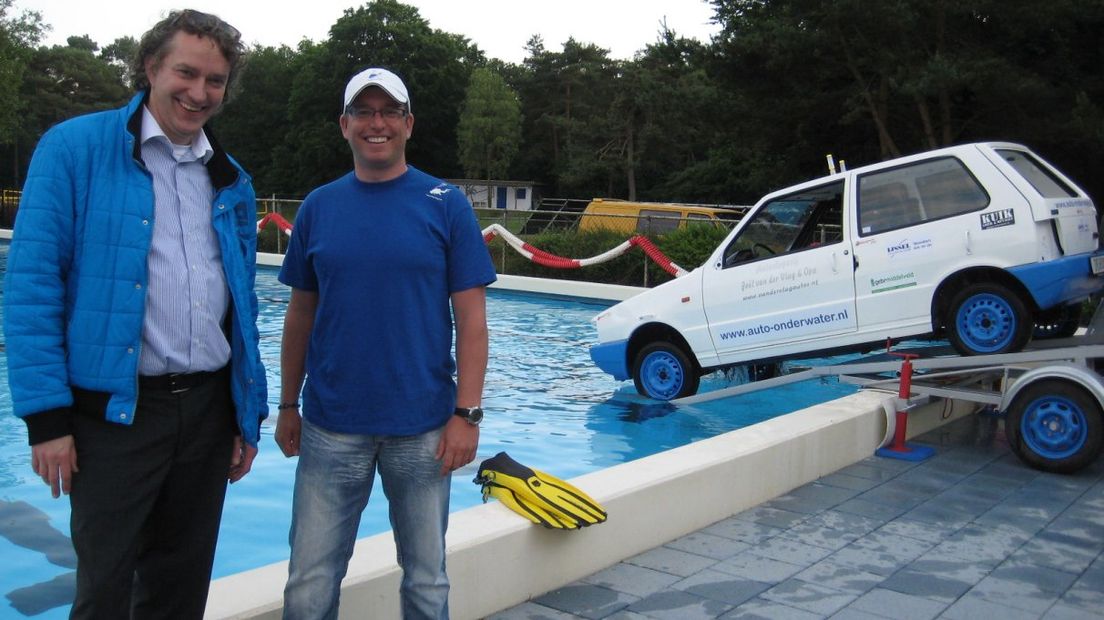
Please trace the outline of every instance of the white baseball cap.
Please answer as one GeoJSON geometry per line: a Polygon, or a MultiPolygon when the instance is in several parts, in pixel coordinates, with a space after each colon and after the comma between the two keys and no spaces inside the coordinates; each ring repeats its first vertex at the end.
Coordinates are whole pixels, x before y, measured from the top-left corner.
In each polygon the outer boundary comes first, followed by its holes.
{"type": "Polygon", "coordinates": [[[382,89],[399,104],[405,105],[408,111],[410,110],[410,100],[406,86],[400,78],[389,70],[381,68],[369,68],[353,76],[346,85],[344,96],[344,107],[348,107],[365,88],[372,86],[376,86],[382,89]]]}

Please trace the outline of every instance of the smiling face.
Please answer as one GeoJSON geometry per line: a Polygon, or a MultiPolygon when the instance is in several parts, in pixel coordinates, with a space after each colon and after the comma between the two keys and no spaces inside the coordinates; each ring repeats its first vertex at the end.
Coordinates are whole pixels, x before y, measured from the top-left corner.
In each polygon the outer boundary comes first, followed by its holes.
{"type": "MultiPolygon", "coordinates": [[[[345,113],[339,118],[343,137],[349,142],[353,154],[355,173],[360,180],[368,182],[380,182],[396,178],[406,172],[405,145],[412,133],[413,117],[410,113],[399,119],[387,119],[380,113],[358,116],[345,113]]],[[[352,102],[353,107],[380,110],[401,106],[381,89],[373,86],[365,89],[352,102]]]]}
{"type": "Polygon", "coordinates": [[[168,138],[175,144],[191,144],[204,125],[219,109],[224,98],[231,66],[213,40],[179,31],[173,37],[168,46],[168,51],[160,60],[152,58],[146,61],[145,71],[150,84],[148,108],[168,138]]]}

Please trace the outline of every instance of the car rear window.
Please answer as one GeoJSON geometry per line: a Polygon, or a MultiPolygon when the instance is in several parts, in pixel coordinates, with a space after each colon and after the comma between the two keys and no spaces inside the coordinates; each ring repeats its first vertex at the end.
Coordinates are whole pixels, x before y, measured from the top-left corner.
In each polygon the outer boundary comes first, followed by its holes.
{"type": "Polygon", "coordinates": [[[1069,186],[1031,156],[1024,152],[1004,149],[996,152],[1028,181],[1044,198],[1062,198],[1077,197],[1077,193],[1069,186]]]}

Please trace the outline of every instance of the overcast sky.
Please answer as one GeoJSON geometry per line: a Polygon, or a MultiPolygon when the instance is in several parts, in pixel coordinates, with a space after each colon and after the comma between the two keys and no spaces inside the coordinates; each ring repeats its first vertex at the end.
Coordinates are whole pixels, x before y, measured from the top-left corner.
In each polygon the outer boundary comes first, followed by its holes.
{"type": "MultiPolygon", "coordinates": [[[[403,3],[415,6],[433,28],[466,36],[490,57],[516,63],[523,61],[525,43],[533,34],[541,34],[549,51],[562,51],[562,43],[570,37],[608,49],[613,58],[627,59],[650,43],[656,42],[662,21],[679,35],[707,42],[719,30],[711,21],[713,10],[706,0],[407,0],[403,3]]],[[[242,31],[245,41],[265,45],[287,44],[293,48],[303,37],[317,42],[326,39],[330,27],[348,8],[362,5],[354,0],[305,0],[301,2],[276,2],[261,0],[182,0],[178,3],[162,0],[15,0],[10,16],[26,9],[38,11],[52,28],[44,43],[64,45],[67,36],[87,34],[103,47],[122,35],[138,37],[172,9],[185,7],[215,13],[242,31]]]]}

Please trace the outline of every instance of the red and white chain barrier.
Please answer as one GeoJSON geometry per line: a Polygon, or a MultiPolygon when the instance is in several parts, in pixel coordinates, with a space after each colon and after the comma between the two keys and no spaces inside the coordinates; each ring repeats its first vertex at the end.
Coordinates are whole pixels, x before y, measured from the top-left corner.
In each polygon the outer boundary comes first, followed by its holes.
{"type": "MultiPolygon", "coordinates": [[[[488,243],[497,235],[525,258],[540,265],[552,268],[567,269],[578,268],[607,262],[620,256],[634,247],[639,247],[649,258],[674,277],[680,277],[689,273],[670,260],[646,237],[637,235],[608,251],[593,257],[581,259],[574,259],[557,256],[534,247],[518,238],[498,223],[489,226],[482,231],[484,242],[488,243]]],[[[268,213],[257,223],[258,233],[271,221],[290,238],[293,226],[277,213],[268,213]]]]}
{"type": "Polygon", "coordinates": [[[489,242],[496,235],[502,237],[505,242],[530,261],[546,267],[565,269],[578,268],[602,263],[615,259],[635,246],[640,248],[648,257],[673,276],[680,277],[688,272],[670,260],[646,237],[637,235],[608,251],[593,257],[582,259],[573,259],[556,256],[534,247],[518,238],[496,222],[482,231],[485,242],[489,242]]]}
{"type": "Polygon", "coordinates": [[[257,232],[259,233],[269,222],[273,222],[286,236],[291,237],[292,225],[283,217],[277,213],[268,213],[257,222],[257,232]]]}

